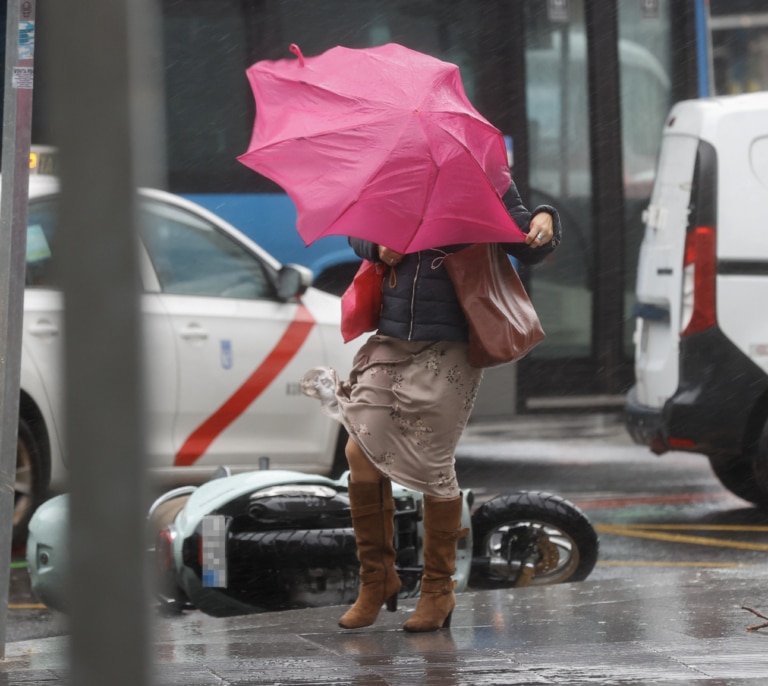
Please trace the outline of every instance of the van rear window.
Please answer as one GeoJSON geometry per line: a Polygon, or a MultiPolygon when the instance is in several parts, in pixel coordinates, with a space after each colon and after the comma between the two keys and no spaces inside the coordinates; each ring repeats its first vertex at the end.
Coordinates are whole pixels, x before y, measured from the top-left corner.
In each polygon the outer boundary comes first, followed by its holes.
{"type": "Polygon", "coordinates": [[[694,171],[688,227],[689,231],[701,226],[715,227],[717,214],[717,154],[714,147],[706,141],[699,141],[694,171]]]}

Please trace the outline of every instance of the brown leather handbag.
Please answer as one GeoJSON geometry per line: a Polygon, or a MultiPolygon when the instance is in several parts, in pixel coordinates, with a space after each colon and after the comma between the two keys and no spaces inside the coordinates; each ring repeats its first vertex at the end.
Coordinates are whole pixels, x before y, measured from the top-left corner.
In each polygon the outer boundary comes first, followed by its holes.
{"type": "Polygon", "coordinates": [[[476,244],[445,257],[444,263],[453,283],[462,308],[469,324],[469,364],[478,368],[492,367],[520,359],[546,337],[535,309],[516,271],[502,247],[497,244],[476,244]]]}

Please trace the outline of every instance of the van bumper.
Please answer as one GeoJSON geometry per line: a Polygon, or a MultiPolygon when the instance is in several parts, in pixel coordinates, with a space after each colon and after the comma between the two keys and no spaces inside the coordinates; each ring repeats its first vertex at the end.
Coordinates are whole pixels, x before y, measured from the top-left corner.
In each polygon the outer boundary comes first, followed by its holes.
{"type": "Polygon", "coordinates": [[[671,450],[701,453],[707,455],[740,455],[751,433],[762,428],[749,425],[755,408],[768,394],[768,376],[716,327],[680,340],[680,376],[677,390],[666,402],[662,408],[649,408],[638,403],[634,386],[627,395],[625,424],[629,433],[636,442],[645,445],[658,454],[671,450]]]}
{"type": "Polygon", "coordinates": [[[629,391],[626,398],[624,419],[626,429],[635,443],[647,446],[655,453],[660,454],[669,450],[664,440],[662,410],[658,408],[653,408],[640,404],[637,399],[637,389],[634,385],[629,391]]]}

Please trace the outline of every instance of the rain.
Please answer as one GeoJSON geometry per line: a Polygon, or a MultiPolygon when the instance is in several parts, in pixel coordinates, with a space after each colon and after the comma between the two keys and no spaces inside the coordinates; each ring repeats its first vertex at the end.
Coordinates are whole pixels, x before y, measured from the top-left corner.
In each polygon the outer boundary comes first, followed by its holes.
{"type": "MultiPolygon", "coordinates": [[[[733,180],[715,206],[720,213],[734,194],[751,191],[750,201],[768,186],[766,134],[758,131],[738,165],[712,177],[707,150],[663,147],[665,136],[687,135],[687,111],[673,109],[679,102],[768,91],[768,24],[762,2],[713,0],[527,0],[479,3],[474,0],[277,0],[268,3],[228,0],[162,0],[154,6],[158,43],[148,79],[162,86],[162,110],[152,123],[162,144],[152,145],[158,170],[151,183],[192,201],[230,223],[280,262],[311,270],[313,286],[336,297],[345,291],[360,263],[343,236],[327,236],[307,245],[296,229],[296,209],[281,187],[236,161],[249,147],[257,112],[245,70],[257,61],[291,59],[290,44],[297,44],[308,58],[339,45],[360,49],[394,42],[458,66],[469,102],[502,134],[511,174],[528,207],[556,206],[563,221],[563,243],[546,261],[519,271],[547,335],[543,342],[520,362],[487,371],[468,431],[457,454],[460,483],[473,490],[478,505],[501,493],[523,489],[550,491],[574,501],[600,534],[600,556],[588,583],[646,583],[652,573],[685,587],[691,571],[717,580],[729,570],[764,566],[768,481],[767,340],[744,298],[726,299],[739,280],[752,283],[751,299],[762,293],[764,239],[750,232],[744,246],[734,239],[724,253],[706,252],[723,246],[705,232],[717,215],[705,197],[719,193],[714,178],[733,180]],[[710,268],[718,274],[716,291],[701,291],[702,274],[710,268]],[[670,210],[676,191],[686,198],[670,210]]],[[[61,428],[41,425],[42,412],[29,415],[31,403],[21,402],[20,417],[31,433],[21,433],[15,492],[26,509],[13,522],[7,645],[68,634],[69,619],[43,606],[30,590],[25,558],[24,521],[47,492],[50,469],[38,467],[34,457],[61,428]]],[[[62,169],[56,153],[62,135],[52,114],[62,108],[50,53],[41,47],[36,56],[31,141],[47,171],[62,169]]],[[[545,646],[526,655],[542,683],[567,676],[606,683],[641,677],[621,666],[622,654],[590,667],[568,652],[559,663],[547,666],[545,646]]],[[[724,626],[713,618],[689,634],[704,641],[730,640],[729,629],[761,624],[768,609],[763,597],[747,595],[737,601],[753,609],[730,615],[724,626]]],[[[538,640],[558,636],[556,616],[566,602],[588,613],[565,584],[539,622],[533,611],[511,610],[532,626],[538,640]]],[[[621,640],[646,640],[643,626],[699,618],[688,595],[681,591],[679,604],[632,622],[621,640]]],[[[39,0],[36,10],[38,47],[55,38],[52,3],[39,0]]],[[[456,650],[463,665],[473,644],[462,634],[454,645],[439,646],[442,656],[456,650]]],[[[92,155],[91,179],[115,173],[115,162],[92,155]]],[[[235,371],[240,350],[227,339],[218,352],[235,371]]],[[[759,225],[766,208],[745,214],[744,226],[759,225]]],[[[151,484],[136,512],[165,488],[151,484]]],[[[257,452],[254,469],[271,463],[266,451],[257,452]]],[[[505,665],[476,679],[491,684],[505,665]]],[[[168,617],[150,617],[173,635],[168,617]]],[[[584,592],[600,603],[601,589],[596,585],[584,592]]],[[[283,393],[298,400],[297,379],[283,393]]],[[[589,626],[599,633],[600,620],[590,615],[589,626]]],[[[718,147],[717,164],[730,164],[718,147]]],[[[747,135],[750,123],[731,128],[747,135]]],[[[390,670],[408,669],[405,658],[390,670]]]]}

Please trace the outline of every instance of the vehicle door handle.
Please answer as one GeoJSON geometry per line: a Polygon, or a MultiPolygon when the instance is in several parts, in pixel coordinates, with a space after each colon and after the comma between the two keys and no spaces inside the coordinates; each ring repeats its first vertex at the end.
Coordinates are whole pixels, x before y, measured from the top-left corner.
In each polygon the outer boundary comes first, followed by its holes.
{"type": "Polygon", "coordinates": [[[59,327],[48,320],[43,319],[36,322],[36,323],[30,326],[28,330],[31,335],[41,338],[51,338],[59,335],[59,327]]]}
{"type": "Polygon", "coordinates": [[[208,332],[202,326],[195,324],[191,324],[181,329],[180,334],[183,339],[193,341],[198,341],[207,340],[208,336],[208,332]]]}

